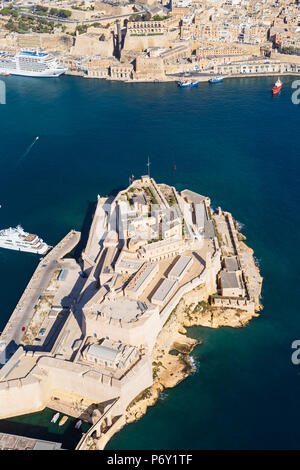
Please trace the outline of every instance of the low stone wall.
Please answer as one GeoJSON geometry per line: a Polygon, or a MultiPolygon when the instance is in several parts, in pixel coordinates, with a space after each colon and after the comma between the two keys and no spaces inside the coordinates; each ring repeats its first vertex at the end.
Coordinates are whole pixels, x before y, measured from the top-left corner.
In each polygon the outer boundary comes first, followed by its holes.
{"type": "Polygon", "coordinates": [[[254,302],[247,299],[232,298],[220,297],[213,297],[212,300],[212,306],[215,307],[232,308],[236,308],[247,311],[248,312],[252,314],[256,313],[255,312],[255,307],[254,302]]]}

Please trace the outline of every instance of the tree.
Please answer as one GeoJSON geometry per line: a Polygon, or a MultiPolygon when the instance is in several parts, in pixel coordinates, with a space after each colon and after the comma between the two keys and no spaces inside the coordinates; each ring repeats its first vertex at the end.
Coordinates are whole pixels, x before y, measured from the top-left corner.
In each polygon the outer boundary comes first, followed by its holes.
{"type": "Polygon", "coordinates": [[[101,34],[99,38],[99,41],[105,41],[105,35],[103,34],[101,34]]]}
{"type": "Polygon", "coordinates": [[[142,20],[145,21],[150,21],[151,19],[151,14],[150,12],[146,12],[146,13],[142,15],[142,20]]]}

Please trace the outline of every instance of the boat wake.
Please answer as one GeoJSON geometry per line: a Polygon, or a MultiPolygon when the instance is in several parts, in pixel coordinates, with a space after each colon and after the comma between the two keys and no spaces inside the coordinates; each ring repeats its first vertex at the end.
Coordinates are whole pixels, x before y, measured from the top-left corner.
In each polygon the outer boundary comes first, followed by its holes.
{"type": "Polygon", "coordinates": [[[167,399],[168,395],[169,394],[163,391],[160,393],[159,400],[162,401],[163,401],[167,399]]]}
{"type": "Polygon", "coordinates": [[[245,226],[245,224],[236,220],[237,226],[238,226],[238,230],[241,231],[245,226]]]}
{"type": "Polygon", "coordinates": [[[39,136],[36,136],[34,140],[29,146],[26,150],[25,152],[20,158],[17,163],[19,164],[25,159],[32,149],[33,147],[39,139],[39,136]]]}
{"type": "Polygon", "coordinates": [[[256,257],[257,256],[254,256],[254,260],[256,265],[259,269],[260,271],[261,269],[261,259],[256,257]]]}
{"type": "Polygon", "coordinates": [[[192,373],[195,374],[197,372],[199,365],[191,355],[189,358],[189,361],[191,365],[192,369],[192,373]]]}

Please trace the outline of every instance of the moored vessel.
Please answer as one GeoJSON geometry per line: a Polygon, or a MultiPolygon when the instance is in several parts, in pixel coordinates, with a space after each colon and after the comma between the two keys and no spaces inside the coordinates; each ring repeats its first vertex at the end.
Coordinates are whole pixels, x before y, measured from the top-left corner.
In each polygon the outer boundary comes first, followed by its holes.
{"type": "Polygon", "coordinates": [[[194,81],[192,80],[186,80],[182,81],[178,81],[178,86],[181,87],[194,87],[198,85],[199,81],[195,80],[194,81]]]}
{"type": "Polygon", "coordinates": [[[58,412],[55,414],[54,414],[51,420],[52,423],[56,423],[60,415],[60,413],[58,412]]]}
{"type": "Polygon", "coordinates": [[[34,253],[40,254],[44,254],[51,248],[44,241],[35,234],[31,234],[24,231],[22,227],[19,224],[16,228],[12,228],[4,229],[0,231],[0,248],[4,248],[12,250],[29,252],[34,253]]]}
{"type": "Polygon", "coordinates": [[[216,76],[214,77],[213,77],[209,79],[209,83],[215,84],[213,83],[219,83],[223,81],[223,77],[221,76],[216,76]]]}
{"type": "Polygon", "coordinates": [[[0,75],[15,75],[31,77],[58,77],[67,71],[68,68],[59,63],[53,55],[46,52],[30,50],[22,50],[16,54],[5,52],[0,53],[0,75]]]}
{"type": "Polygon", "coordinates": [[[273,95],[274,95],[278,94],[282,87],[282,83],[280,79],[277,79],[277,80],[274,85],[272,89],[272,91],[273,95]]]}

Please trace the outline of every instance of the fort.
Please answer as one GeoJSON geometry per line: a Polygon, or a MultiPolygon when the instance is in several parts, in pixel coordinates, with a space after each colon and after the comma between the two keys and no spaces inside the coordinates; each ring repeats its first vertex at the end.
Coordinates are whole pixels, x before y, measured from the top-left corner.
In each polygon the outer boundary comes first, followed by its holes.
{"type": "Polygon", "coordinates": [[[92,425],[77,445],[77,449],[103,449],[112,435],[127,423],[142,416],[149,405],[154,404],[163,387],[172,387],[188,375],[192,368],[187,355],[197,343],[185,335],[185,326],[201,324],[241,326],[249,321],[261,307],[260,298],[262,279],[255,263],[252,250],[246,246],[231,214],[220,209],[213,211],[209,198],[188,190],[179,192],[173,187],[157,183],[149,174],[133,181],[131,185],[114,196],[104,198],[99,196],[86,245],[78,261],[64,256],[79,242],[80,233],[71,231],[40,263],[0,338],[0,419],[36,412],[48,407],[54,411],[86,421],[92,425]],[[170,355],[172,349],[178,349],[178,355],[170,355]],[[20,332],[20,324],[25,324],[25,331],[20,332]]]}

